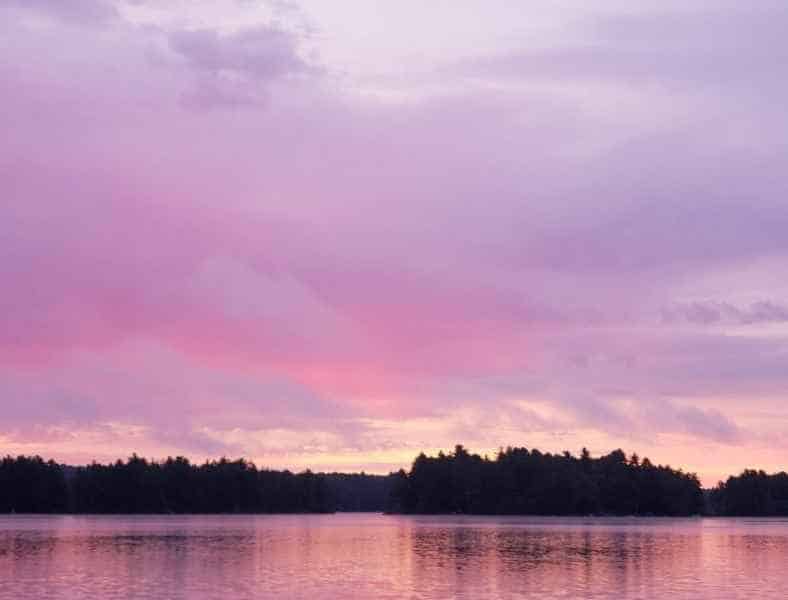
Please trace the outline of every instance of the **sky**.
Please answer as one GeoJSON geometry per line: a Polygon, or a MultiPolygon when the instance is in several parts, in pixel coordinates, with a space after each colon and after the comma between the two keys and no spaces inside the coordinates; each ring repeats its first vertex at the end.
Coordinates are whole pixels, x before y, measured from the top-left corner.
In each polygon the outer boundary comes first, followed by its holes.
{"type": "Polygon", "coordinates": [[[785,470],[788,447],[788,106],[788,4],[780,0],[645,0],[641,1],[409,0],[0,0],[0,453],[35,453],[69,463],[116,460],[134,452],[151,458],[245,456],[268,468],[385,472],[408,466],[417,453],[451,449],[457,443],[492,456],[502,445],[603,454],[618,448],[697,473],[707,486],[746,467],[785,470]]]}

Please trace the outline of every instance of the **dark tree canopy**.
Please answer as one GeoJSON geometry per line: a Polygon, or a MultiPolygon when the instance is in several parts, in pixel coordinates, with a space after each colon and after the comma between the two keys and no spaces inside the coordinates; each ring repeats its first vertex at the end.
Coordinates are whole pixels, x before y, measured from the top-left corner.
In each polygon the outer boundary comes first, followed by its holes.
{"type": "Polygon", "coordinates": [[[341,510],[383,510],[388,493],[387,477],[359,474],[352,475],[303,473],[260,469],[244,459],[211,461],[196,466],[184,457],[170,458],[163,462],[149,461],[134,455],[127,460],[105,465],[95,463],[82,467],[64,467],[37,457],[7,457],[0,462],[0,512],[35,513],[51,513],[70,512],[81,514],[229,513],[317,513],[341,510]]]}
{"type": "Polygon", "coordinates": [[[18,512],[41,513],[54,513],[65,512],[68,508],[68,492],[63,469],[52,461],[45,462],[41,457],[29,457],[21,456],[17,458],[7,457],[0,460],[0,513],[18,512]]]}
{"type": "Polygon", "coordinates": [[[788,474],[784,472],[770,475],[761,470],[745,470],[741,475],[729,477],[726,482],[721,482],[708,493],[709,506],[708,510],[712,514],[723,516],[788,516],[788,474]]]}
{"type": "Polygon", "coordinates": [[[697,476],[663,466],[655,466],[634,454],[629,460],[620,449],[598,459],[592,459],[585,448],[578,459],[569,453],[553,454],[522,448],[503,448],[493,460],[469,453],[463,446],[457,446],[452,454],[428,457],[422,453],[416,458],[409,474],[402,471],[394,475],[390,504],[391,510],[407,513],[440,513],[558,515],[610,514],[615,515],[691,515],[700,513],[703,506],[703,496],[697,476]]]}
{"type": "Polygon", "coordinates": [[[293,472],[261,469],[245,459],[209,461],[196,465],[183,457],[169,458],[162,462],[150,461],[135,455],[124,461],[75,467],[65,466],[37,457],[18,456],[0,459],[0,512],[103,514],[158,513],[315,513],[341,511],[386,511],[396,513],[448,513],[522,515],[652,515],[683,516],[703,513],[724,516],[788,516],[788,474],[748,470],[703,493],[696,475],[652,463],[650,459],[618,450],[594,459],[585,447],[577,458],[568,452],[553,454],[522,448],[502,448],[493,459],[470,453],[460,444],[450,453],[430,457],[419,453],[408,473],[404,470],[385,476],[361,474],[293,472]]]}

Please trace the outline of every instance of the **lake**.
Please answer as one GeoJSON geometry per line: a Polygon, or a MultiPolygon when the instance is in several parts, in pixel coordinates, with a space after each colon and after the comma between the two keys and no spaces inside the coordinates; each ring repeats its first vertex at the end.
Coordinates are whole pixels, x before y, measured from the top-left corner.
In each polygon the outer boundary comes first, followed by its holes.
{"type": "Polygon", "coordinates": [[[281,516],[136,516],[80,517],[0,516],[0,600],[58,599],[292,599],[396,598],[425,600],[463,598],[478,600],[499,598],[646,599],[785,599],[788,591],[788,519],[686,519],[483,517],[419,517],[367,514],[281,516]]]}

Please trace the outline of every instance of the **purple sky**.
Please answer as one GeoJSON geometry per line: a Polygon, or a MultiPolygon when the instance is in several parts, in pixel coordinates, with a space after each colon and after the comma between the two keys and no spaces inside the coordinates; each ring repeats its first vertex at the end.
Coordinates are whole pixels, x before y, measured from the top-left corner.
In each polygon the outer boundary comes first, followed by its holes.
{"type": "Polygon", "coordinates": [[[416,453],[464,444],[483,453],[507,445],[603,452],[619,447],[698,472],[706,484],[748,466],[782,470],[788,450],[788,134],[788,3],[770,0],[553,2],[304,0],[0,0],[0,452],[34,452],[65,461],[109,460],[129,455],[247,456],[268,467],[383,471],[407,465],[416,453]]]}

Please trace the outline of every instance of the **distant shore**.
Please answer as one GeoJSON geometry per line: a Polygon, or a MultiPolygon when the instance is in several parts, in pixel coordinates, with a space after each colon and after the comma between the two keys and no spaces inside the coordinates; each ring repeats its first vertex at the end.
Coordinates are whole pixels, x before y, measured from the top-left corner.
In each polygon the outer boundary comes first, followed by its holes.
{"type": "Polygon", "coordinates": [[[503,448],[494,459],[472,454],[459,444],[452,453],[429,457],[422,453],[414,461],[411,470],[382,475],[277,471],[259,468],[245,459],[209,461],[198,465],[181,456],[156,462],[134,455],[127,460],[104,465],[67,466],[36,456],[6,457],[0,461],[0,513],[105,515],[292,514],[350,512],[376,512],[404,514],[500,516],[653,517],[720,516],[788,516],[788,474],[748,470],[704,491],[696,475],[618,451],[593,459],[585,448],[577,458],[568,452],[553,454],[522,448],[503,448]]]}

